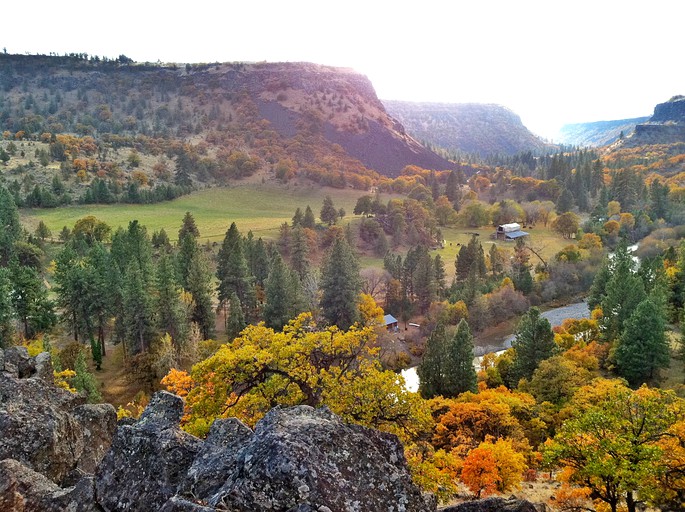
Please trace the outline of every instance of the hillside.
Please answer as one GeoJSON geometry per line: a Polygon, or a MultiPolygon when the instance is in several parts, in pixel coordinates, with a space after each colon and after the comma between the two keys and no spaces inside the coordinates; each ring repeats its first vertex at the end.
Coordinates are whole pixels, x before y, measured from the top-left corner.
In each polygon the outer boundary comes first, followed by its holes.
{"type": "Polygon", "coordinates": [[[649,119],[649,116],[629,119],[568,124],[563,125],[554,141],[562,144],[583,147],[595,147],[604,146],[612,143],[620,138],[621,132],[625,136],[632,134],[637,124],[643,123],[649,119]]]}
{"type": "Polygon", "coordinates": [[[647,122],[637,125],[633,137],[626,141],[626,146],[633,147],[649,144],[669,144],[685,142],[685,96],[677,95],[666,102],[656,105],[652,116],[647,122]]]}
{"type": "Polygon", "coordinates": [[[520,117],[505,107],[492,104],[461,104],[419,103],[384,100],[383,102],[389,114],[398,119],[412,136],[430,145],[439,147],[451,152],[463,152],[477,154],[484,156],[497,154],[510,155],[522,152],[541,150],[547,146],[541,139],[530,132],[522,123],[520,117]]]}
{"type": "Polygon", "coordinates": [[[46,186],[53,175],[47,170],[60,168],[71,194],[83,196],[85,184],[95,177],[116,181],[125,189],[132,181],[132,172],[139,171],[136,185],[144,189],[158,183],[218,184],[262,172],[284,181],[299,175],[325,185],[365,189],[384,176],[397,176],[406,165],[438,170],[451,168],[451,164],[407,135],[402,127],[386,113],[367,77],[350,70],[303,63],[139,64],[122,55],[116,61],[76,54],[65,56],[13,55],[1,54],[0,59],[0,128],[4,141],[0,149],[11,157],[6,165],[20,174],[30,170],[32,182],[46,186]],[[85,173],[76,180],[71,179],[80,169],[85,173]],[[18,150],[17,144],[36,146],[18,150]]]}

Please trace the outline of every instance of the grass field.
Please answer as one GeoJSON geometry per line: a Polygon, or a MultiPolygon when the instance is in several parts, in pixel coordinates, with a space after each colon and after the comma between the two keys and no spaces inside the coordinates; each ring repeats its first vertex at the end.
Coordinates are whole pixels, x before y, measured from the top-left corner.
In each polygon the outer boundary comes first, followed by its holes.
{"type": "Polygon", "coordinates": [[[32,232],[42,219],[56,236],[64,225],[71,228],[78,219],[92,214],[115,229],[119,226],[126,227],[131,220],[136,219],[147,227],[149,234],[164,227],[171,240],[175,239],[183,217],[187,210],[192,213],[200,231],[202,240],[221,241],[231,222],[235,222],[243,235],[251,229],[257,237],[275,238],[282,222],[290,222],[297,206],[304,210],[309,204],[317,217],[325,196],[330,194],[336,208],[343,208],[351,216],[356,200],[366,192],[356,190],[324,188],[316,185],[284,185],[267,182],[266,184],[250,183],[228,188],[216,188],[201,190],[172,201],[148,205],[81,205],[54,209],[30,210],[21,210],[21,223],[32,232]]]}
{"type": "MultiPolygon", "coordinates": [[[[486,256],[493,243],[497,244],[498,248],[513,251],[515,243],[501,240],[494,240],[491,236],[496,230],[492,227],[468,228],[457,228],[448,227],[441,228],[446,244],[444,248],[433,251],[434,255],[439,253],[445,264],[448,284],[455,274],[454,262],[462,244],[468,244],[473,233],[478,233],[478,238],[482,245],[486,256]]],[[[543,226],[538,226],[526,230],[530,235],[526,241],[548,262],[564,247],[575,242],[571,240],[564,239],[558,234],[543,226]]],[[[534,265],[540,262],[533,254],[530,261],[534,265]]]]}

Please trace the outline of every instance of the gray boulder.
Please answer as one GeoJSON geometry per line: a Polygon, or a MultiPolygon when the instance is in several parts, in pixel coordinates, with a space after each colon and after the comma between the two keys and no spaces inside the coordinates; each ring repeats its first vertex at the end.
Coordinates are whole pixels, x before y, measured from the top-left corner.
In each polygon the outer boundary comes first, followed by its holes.
{"type": "Polygon", "coordinates": [[[183,402],[181,398],[166,392],[162,391],[155,394],[138,422],[131,425],[124,424],[119,425],[111,447],[98,467],[95,476],[98,503],[107,511],[148,511],[161,509],[169,499],[174,496],[179,485],[184,479],[200,448],[202,441],[180,430],[179,424],[183,411],[183,402]]]}
{"type": "Polygon", "coordinates": [[[14,346],[5,350],[4,357],[4,362],[5,370],[12,376],[18,378],[27,378],[33,376],[36,371],[35,360],[29,356],[27,348],[22,346],[18,347],[14,346]]]}
{"type": "Polygon", "coordinates": [[[94,489],[92,478],[85,478],[79,481],[77,485],[69,488],[61,488],[43,475],[28,468],[16,460],[6,459],[0,462],[0,511],[23,512],[94,512],[103,510],[95,504],[94,489]]]}
{"type": "Polygon", "coordinates": [[[212,424],[208,436],[189,470],[186,478],[180,488],[180,492],[189,496],[199,496],[207,498],[215,494],[225,484],[227,480],[238,468],[237,456],[241,449],[247,446],[253,436],[252,430],[235,418],[217,420],[212,424]]]}
{"type": "MultiPolygon", "coordinates": [[[[355,425],[346,424],[326,408],[316,410],[305,405],[286,409],[274,408],[257,425],[254,433],[234,457],[232,474],[227,474],[225,484],[212,496],[198,496],[214,507],[243,512],[259,510],[287,511],[292,510],[327,510],[349,512],[373,511],[382,512],[426,512],[435,510],[434,502],[423,497],[420,491],[412,482],[404,457],[402,446],[396,436],[355,425]]],[[[235,446],[234,437],[226,441],[227,446],[235,446]]]]}
{"type": "MultiPolygon", "coordinates": [[[[60,485],[74,483],[73,475],[81,460],[92,460],[93,467],[97,463],[108,446],[107,436],[113,435],[113,428],[102,434],[98,444],[103,445],[91,453],[90,436],[85,435],[80,416],[74,414],[75,409],[83,404],[83,398],[67,391],[50,385],[38,378],[17,378],[6,372],[0,374],[0,459],[15,459],[60,485]]],[[[25,359],[23,351],[12,348],[5,351],[6,360],[5,367],[11,366],[17,369],[16,375],[34,375],[36,366],[33,358],[25,359]]],[[[111,405],[101,405],[99,411],[103,424],[113,425],[117,414],[111,405]]]]}

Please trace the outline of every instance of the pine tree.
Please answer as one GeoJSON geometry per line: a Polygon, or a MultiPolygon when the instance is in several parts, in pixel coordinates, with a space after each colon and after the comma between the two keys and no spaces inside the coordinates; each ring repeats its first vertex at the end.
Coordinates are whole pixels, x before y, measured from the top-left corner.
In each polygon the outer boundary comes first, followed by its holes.
{"type": "Polygon", "coordinates": [[[294,215],[292,219],[292,227],[294,228],[297,226],[301,226],[304,218],[304,216],[299,206],[296,210],[294,215]]]}
{"type": "Polygon", "coordinates": [[[209,339],[213,337],[215,325],[215,316],[212,304],[212,275],[209,268],[209,264],[206,257],[202,251],[198,251],[190,262],[190,265],[186,289],[192,295],[193,299],[190,315],[192,321],[198,325],[204,339],[209,339]]]}
{"type": "Polygon", "coordinates": [[[169,254],[163,253],[160,257],[157,267],[157,275],[156,287],[157,291],[156,304],[156,309],[159,319],[159,329],[169,335],[177,349],[185,343],[188,333],[188,318],[186,307],[181,298],[181,289],[177,281],[175,268],[169,254]]]}
{"type": "Polygon", "coordinates": [[[589,291],[587,300],[589,309],[593,310],[602,303],[606,295],[606,286],[611,277],[610,259],[605,257],[599,269],[595,275],[593,282],[589,291]]]}
{"type": "Polygon", "coordinates": [[[279,331],[293,318],[299,313],[300,297],[301,293],[300,291],[299,280],[295,274],[288,269],[279,253],[275,252],[272,258],[271,270],[265,284],[266,303],[264,307],[264,319],[267,326],[279,331]]]}
{"type": "Polygon", "coordinates": [[[556,348],[554,337],[549,321],[541,316],[538,308],[532,306],[519,322],[512,345],[515,351],[511,374],[512,378],[508,385],[515,387],[521,378],[530,379],[540,362],[552,356],[556,348]]]}
{"type": "Polygon", "coordinates": [[[302,227],[298,226],[293,229],[291,248],[291,265],[294,271],[297,273],[301,280],[304,280],[306,275],[309,270],[309,250],[306,236],[302,227]]]}
{"type": "Polygon", "coordinates": [[[11,343],[13,332],[12,320],[14,312],[10,295],[12,289],[8,269],[0,267],[0,348],[7,348],[11,343]]]}
{"type": "Polygon", "coordinates": [[[130,349],[130,353],[135,354],[147,351],[155,334],[155,319],[152,296],[140,268],[137,260],[133,259],[129,265],[124,276],[123,311],[123,325],[126,341],[130,349]]]}
{"type": "Polygon", "coordinates": [[[197,256],[200,250],[196,237],[191,232],[186,232],[178,241],[178,250],[176,255],[179,283],[185,288],[187,289],[190,270],[192,262],[197,256]]]}
{"type": "Polygon", "coordinates": [[[239,336],[240,332],[246,327],[246,322],[243,314],[243,310],[238,297],[234,292],[232,292],[227,305],[229,309],[226,324],[226,330],[229,341],[239,336]]]}
{"type": "Polygon", "coordinates": [[[307,205],[302,223],[302,228],[315,229],[316,227],[316,220],[311,207],[307,205]]]}
{"type": "Polygon", "coordinates": [[[601,303],[603,317],[600,322],[603,328],[603,336],[606,341],[615,341],[621,336],[625,327],[625,323],[633,313],[635,309],[646,297],[643,280],[635,273],[635,264],[625,242],[621,242],[614,255],[611,267],[611,276],[606,285],[605,295],[601,303]]]}
{"type": "Polygon", "coordinates": [[[244,256],[242,239],[235,223],[232,223],[225,236],[218,254],[217,268],[218,286],[218,295],[219,303],[223,305],[229,300],[232,293],[237,295],[242,306],[245,317],[250,317],[247,313],[254,308],[255,298],[253,283],[246,260],[244,256]]]}
{"type": "Polygon", "coordinates": [[[18,211],[13,196],[7,189],[0,185],[0,266],[7,266],[14,251],[14,243],[21,238],[21,227],[19,220],[18,211]]]}
{"type": "Polygon", "coordinates": [[[357,306],[361,289],[361,280],[359,272],[359,264],[356,256],[344,238],[337,238],[323,265],[321,273],[321,285],[322,295],[320,303],[323,314],[330,324],[336,325],[342,329],[347,329],[358,320],[359,314],[357,306]]]}
{"type": "Polygon", "coordinates": [[[420,381],[419,388],[419,392],[423,398],[429,399],[441,395],[445,395],[444,384],[445,377],[443,366],[445,356],[447,340],[447,336],[444,323],[439,321],[431,333],[426,342],[425,350],[421,361],[417,368],[417,372],[420,381]]]}
{"type": "Polygon", "coordinates": [[[456,200],[459,189],[458,179],[456,175],[456,171],[452,170],[448,176],[446,184],[445,194],[452,204],[456,200]]]}
{"type": "Polygon", "coordinates": [[[438,297],[444,297],[446,289],[446,280],[445,282],[446,275],[445,266],[441,257],[438,253],[434,259],[433,265],[434,267],[434,275],[438,297]]]}
{"type": "Polygon", "coordinates": [[[616,369],[618,374],[626,379],[632,387],[636,387],[655,378],[659,369],[668,367],[670,360],[669,347],[665,335],[665,313],[662,307],[648,298],[639,303],[629,318],[625,321],[625,327],[616,350],[616,369]]]}
{"type": "Polygon", "coordinates": [[[14,259],[9,266],[9,275],[12,289],[11,300],[13,310],[23,326],[24,336],[27,340],[32,337],[38,332],[51,328],[57,321],[54,311],[54,306],[48,297],[48,293],[38,272],[33,268],[19,265],[14,259]]]}
{"type": "Polygon", "coordinates": [[[421,251],[415,269],[413,279],[413,290],[418,303],[418,307],[421,312],[425,312],[436,297],[436,292],[437,288],[435,278],[435,269],[431,258],[426,248],[421,246],[421,251]]]}
{"type": "Polygon", "coordinates": [[[444,396],[456,396],[464,392],[469,391],[475,393],[477,390],[477,378],[475,369],[473,365],[474,353],[473,337],[468,324],[465,319],[461,319],[454,335],[451,339],[447,341],[445,348],[444,363],[444,388],[445,392],[444,396]]]}

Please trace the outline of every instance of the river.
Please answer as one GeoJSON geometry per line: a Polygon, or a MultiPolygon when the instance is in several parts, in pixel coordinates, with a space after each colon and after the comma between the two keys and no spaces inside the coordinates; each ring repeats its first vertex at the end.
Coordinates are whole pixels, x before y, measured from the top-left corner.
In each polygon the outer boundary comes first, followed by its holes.
{"type": "MultiPolygon", "coordinates": [[[[571,318],[590,318],[590,311],[587,302],[583,301],[565,306],[551,309],[544,312],[540,315],[549,321],[552,327],[560,326],[564,320],[571,318]]],[[[474,359],[473,364],[478,370],[483,355],[490,353],[498,354],[511,347],[511,344],[515,337],[513,333],[501,339],[501,343],[484,347],[475,347],[474,352],[478,355],[474,359]]],[[[410,391],[417,392],[419,385],[419,379],[416,370],[416,366],[400,371],[405,380],[405,387],[410,391]]]]}

